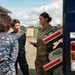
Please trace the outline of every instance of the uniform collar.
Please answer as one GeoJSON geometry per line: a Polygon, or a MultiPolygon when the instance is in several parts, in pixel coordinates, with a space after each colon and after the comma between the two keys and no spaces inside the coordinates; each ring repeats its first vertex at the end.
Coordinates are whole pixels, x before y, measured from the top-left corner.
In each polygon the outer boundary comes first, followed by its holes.
{"type": "Polygon", "coordinates": [[[46,30],[50,28],[52,28],[51,25],[46,26],[48,27],[44,27],[43,26],[42,31],[46,30]]]}

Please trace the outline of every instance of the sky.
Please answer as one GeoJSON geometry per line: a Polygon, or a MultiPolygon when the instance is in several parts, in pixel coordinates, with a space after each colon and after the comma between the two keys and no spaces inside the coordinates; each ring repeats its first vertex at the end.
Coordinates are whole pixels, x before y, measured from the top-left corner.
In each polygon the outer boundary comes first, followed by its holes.
{"type": "Polygon", "coordinates": [[[62,14],[63,4],[62,0],[0,0],[0,6],[1,6],[11,11],[13,13],[9,14],[13,19],[18,19],[21,23],[21,25],[28,26],[38,26],[39,19],[39,15],[43,12],[45,11],[46,12],[52,17],[52,21],[51,24],[53,25],[62,24],[62,14]]]}

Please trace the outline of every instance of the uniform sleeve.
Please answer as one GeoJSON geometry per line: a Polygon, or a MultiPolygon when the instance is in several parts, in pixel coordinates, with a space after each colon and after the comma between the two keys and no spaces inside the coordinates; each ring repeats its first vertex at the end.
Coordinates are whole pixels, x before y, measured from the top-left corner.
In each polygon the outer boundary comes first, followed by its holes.
{"type": "Polygon", "coordinates": [[[26,37],[25,32],[22,37],[24,38],[22,40],[23,44],[23,48],[25,46],[26,42],[26,37]]]}
{"type": "Polygon", "coordinates": [[[19,40],[19,50],[21,51],[25,51],[25,49],[26,37],[25,33],[24,33],[19,37],[18,42],[19,40]]]}
{"type": "Polygon", "coordinates": [[[11,47],[12,47],[11,50],[12,48],[10,55],[10,60],[14,62],[16,61],[18,54],[18,39],[17,38],[15,39],[14,40],[11,47]]]}
{"type": "Polygon", "coordinates": [[[36,47],[37,47],[37,41],[36,44],[35,42],[33,46],[36,47]]]}

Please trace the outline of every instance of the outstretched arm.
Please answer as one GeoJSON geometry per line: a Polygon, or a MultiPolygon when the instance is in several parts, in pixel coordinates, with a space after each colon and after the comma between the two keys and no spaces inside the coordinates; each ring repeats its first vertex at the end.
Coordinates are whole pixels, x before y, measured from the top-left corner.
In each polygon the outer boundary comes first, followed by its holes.
{"type": "Polygon", "coordinates": [[[37,43],[29,41],[30,43],[31,44],[35,47],[37,47],[37,43]]]}

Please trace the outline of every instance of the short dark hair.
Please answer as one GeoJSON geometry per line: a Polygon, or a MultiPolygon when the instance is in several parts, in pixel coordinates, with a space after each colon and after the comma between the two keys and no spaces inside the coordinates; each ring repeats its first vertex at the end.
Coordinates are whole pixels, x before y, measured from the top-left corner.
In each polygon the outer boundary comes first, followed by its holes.
{"type": "Polygon", "coordinates": [[[4,23],[0,23],[0,32],[6,32],[7,28],[7,25],[4,23]]]}
{"type": "Polygon", "coordinates": [[[44,12],[39,15],[45,18],[48,18],[48,22],[50,22],[52,20],[52,16],[51,18],[48,13],[44,12]]]}
{"type": "Polygon", "coordinates": [[[6,14],[0,14],[0,33],[2,31],[3,32],[8,31],[10,27],[11,23],[12,20],[10,16],[6,14]],[[3,25],[3,26],[2,27],[2,25],[3,25]]]}
{"type": "Polygon", "coordinates": [[[11,26],[14,27],[15,23],[19,23],[20,25],[20,21],[17,19],[13,19],[11,26]]]}
{"type": "Polygon", "coordinates": [[[6,14],[0,14],[0,19],[2,19],[3,20],[5,24],[10,25],[11,25],[12,18],[8,15],[6,14]]]}

